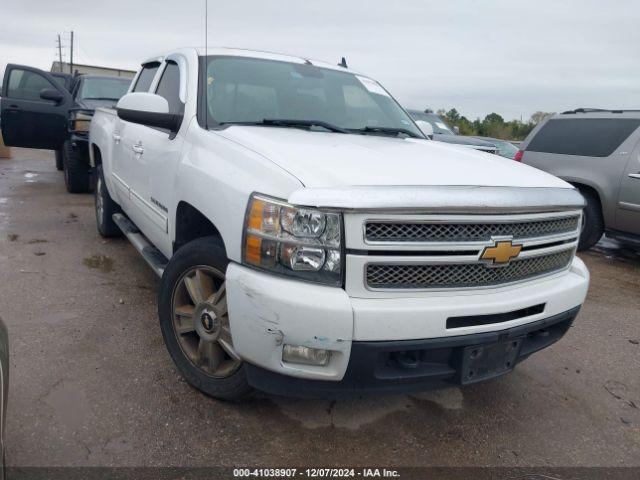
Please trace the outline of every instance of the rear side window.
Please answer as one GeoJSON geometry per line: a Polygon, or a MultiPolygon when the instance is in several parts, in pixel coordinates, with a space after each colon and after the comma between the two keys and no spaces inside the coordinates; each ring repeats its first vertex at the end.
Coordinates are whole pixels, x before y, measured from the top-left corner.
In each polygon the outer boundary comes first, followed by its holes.
{"type": "Polygon", "coordinates": [[[160,65],[161,64],[157,62],[153,62],[144,65],[133,90],[133,92],[148,92],[152,82],[155,76],[160,65]]]}
{"type": "Polygon", "coordinates": [[[532,139],[525,150],[530,151],[544,153],[598,157],[606,157],[612,154],[640,125],[640,119],[588,119],[553,119],[548,121],[532,139]]]}
{"type": "Polygon", "coordinates": [[[174,62],[169,61],[158,84],[156,93],[166,99],[168,103],[170,113],[182,113],[184,107],[179,97],[180,85],[180,71],[178,65],[174,62]]]}
{"type": "Polygon", "coordinates": [[[8,98],[46,102],[46,101],[40,98],[40,92],[44,89],[49,89],[56,88],[50,81],[40,74],[30,71],[17,69],[13,69],[10,74],[8,83],[7,96],[8,98]]]}

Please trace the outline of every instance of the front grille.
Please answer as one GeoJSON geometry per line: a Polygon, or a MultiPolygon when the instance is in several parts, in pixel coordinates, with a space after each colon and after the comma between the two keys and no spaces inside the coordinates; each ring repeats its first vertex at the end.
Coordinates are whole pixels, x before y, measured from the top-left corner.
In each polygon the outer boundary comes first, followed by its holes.
{"type": "Polygon", "coordinates": [[[553,273],[567,268],[572,260],[574,253],[573,249],[512,261],[509,265],[502,267],[491,267],[481,263],[455,264],[369,264],[366,269],[366,282],[370,288],[390,289],[464,288],[475,287],[492,286],[519,281],[553,273]]]}
{"type": "Polygon", "coordinates": [[[566,217],[516,222],[494,223],[460,223],[396,222],[372,221],[366,223],[366,240],[376,242],[438,242],[485,241],[489,240],[494,236],[510,236],[516,239],[521,239],[575,232],[578,228],[580,219],[578,215],[566,217]]]}

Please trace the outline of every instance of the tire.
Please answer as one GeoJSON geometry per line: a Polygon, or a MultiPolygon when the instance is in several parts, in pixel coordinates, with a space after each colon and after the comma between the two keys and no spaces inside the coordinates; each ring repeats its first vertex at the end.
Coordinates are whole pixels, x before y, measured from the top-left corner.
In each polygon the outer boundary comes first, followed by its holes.
{"type": "Polygon", "coordinates": [[[583,251],[588,249],[595,245],[601,238],[604,232],[604,222],[600,200],[596,194],[588,190],[580,190],[587,203],[583,213],[584,217],[583,226],[579,241],[578,250],[583,251]]]}
{"type": "Polygon", "coordinates": [[[106,238],[122,236],[122,232],[113,220],[112,216],[117,213],[122,213],[119,205],[111,198],[105,183],[103,174],[102,165],[98,165],[96,171],[95,205],[95,209],[97,228],[101,236],[106,238]]]}
{"type": "Polygon", "coordinates": [[[68,193],[86,193],[90,191],[91,176],[88,158],[84,158],[77,149],[74,149],[70,141],[65,141],[63,148],[63,158],[65,182],[68,193]]]}
{"type": "MultiPolygon", "coordinates": [[[[238,400],[249,394],[252,390],[247,381],[244,365],[239,358],[234,358],[216,341],[207,343],[205,318],[207,309],[204,305],[215,305],[215,300],[224,290],[224,275],[229,261],[219,239],[215,237],[206,237],[192,241],[181,248],[170,261],[165,270],[160,284],[158,304],[160,326],[167,349],[177,367],[188,383],[197,389],[215,398],[226,400],[238,400]],[[186,285],[185,278],[197,279],[198,272],[206,272],[201,275],[209,279],[209,292],[196,288],[208,301],[200,302],[194,301],[192,295],[186,285]],[[216,357],[214,362],[207,362],[206,353],[202,356],[201,351],[207,352],[207,347],[201,346],[216,344],[216,354],[212,354],[209,358],[216,357]],[[183,310],[188,307],[196,309],[192,312],[192,324],[188,317],[176,315],[174,308],[183,310]],[[192,331],[178,333],[178,327],[182,330],[188,330],[193,324],[192,331]],[[188,325],[182,326],[185,317],[188,325]],[[195,271],[194,277],[190,276],[195,271]]],[[[225,324],[227,339],[231,340],[227,311],[226,320],[221,320],[219,324],[225,324]]],[[[215,321],[225,317],[215,310],[212,314],[215,321]]],[[[226,295],[224,301],[224,312],[226,312],[226,295]]],[[[206,282],[197,282],[201,285],[206,282]]]]}
{"type": "Polygon", "coordinates": [[[63,156],[63,152],[58,150],[57,150],[55,152],[54,150],[55,156],[55,161],[56,169],[59,171],[63,171],[64,169],[63,156]]]}

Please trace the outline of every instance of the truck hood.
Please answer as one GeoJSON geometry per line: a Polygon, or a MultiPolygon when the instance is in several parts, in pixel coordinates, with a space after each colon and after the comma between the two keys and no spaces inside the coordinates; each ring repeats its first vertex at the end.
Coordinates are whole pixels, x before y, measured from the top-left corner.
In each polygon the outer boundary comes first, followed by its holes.
{"type": "Polygon", "coordinates": [[[478,186],[552,188],[574,188],[567,183],[551,175],[531,167],[497,156],[429,140],[309,131],[293,128],[280,128],[256,126],[231,126],[216,133],[249,149],[267,158],[297,178],[307,188],[325,188],[355,186],[478,186]]]}

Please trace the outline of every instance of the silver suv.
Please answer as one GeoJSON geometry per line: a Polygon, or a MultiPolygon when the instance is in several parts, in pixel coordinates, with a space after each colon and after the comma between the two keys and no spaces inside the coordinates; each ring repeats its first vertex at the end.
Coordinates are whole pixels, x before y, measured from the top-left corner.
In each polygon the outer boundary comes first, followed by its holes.
{"type": "Polygon", "coordinates": [[[553,116],[542,122],[533,130],[522,144],[516,159],[557,176],[576,186],[586,198],[585,219],[580,241],[580,249],[587,249],[596,244],[604,233],[611,237],[640,246],[640,111],[578,109],[553,116]]]}

